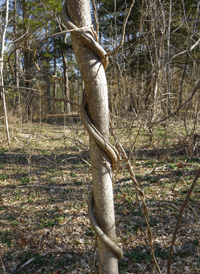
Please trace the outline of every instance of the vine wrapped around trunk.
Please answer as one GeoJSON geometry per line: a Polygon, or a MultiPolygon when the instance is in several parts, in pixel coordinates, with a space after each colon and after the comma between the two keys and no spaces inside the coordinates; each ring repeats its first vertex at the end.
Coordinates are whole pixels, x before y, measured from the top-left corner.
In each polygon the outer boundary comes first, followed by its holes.
{"type": "Polygon", "coordinates": [[[114,213],[113,193],[112,182],[112,170],[116,165],[118,158],[118,151],[108,142],[109,130],[109,119],[108,98],[107,83],[105,73],[108,63],[105,51],[94,38],[95,37],[93,29],[91,25],[90,4],[90,0],[66,0],[61,14],[62,20],[68,29],[74,29],[71,35],[73,47],[85,86],[81,108],[81,116],[84,125],[89,134],[90,142],[90,149],[93,178],[93,185],[89,202],[89,216],[92,224],[97,235],[97,239],[99,254],[99,273],[118,274],[118,259],[122,258],[123,252],[116,244],[115,218],[114,213]],[[88,26],[88,30],[84,31],[78,28],[88,26]]]}

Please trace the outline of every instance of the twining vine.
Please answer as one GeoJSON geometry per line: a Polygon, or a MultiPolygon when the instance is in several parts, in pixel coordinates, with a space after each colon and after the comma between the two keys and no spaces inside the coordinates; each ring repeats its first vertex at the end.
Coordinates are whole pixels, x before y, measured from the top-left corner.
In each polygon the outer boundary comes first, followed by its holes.
{"type": "MultiPolygon", "coordinates": [[[[89,117],[85,108],[85,103],[86,105],[85,99],[84,92],[83,94],[81,106],[81,111],[80,111],[83,124],[87,131],[89,135],[102,150],[107,154],[111,161],[112,169],[116,167],[119,157],[118,152],[102,135],[96,128],[92,123],[89,117]]],[[[62,20],[66,27],[70,29],[74,30],[74,34],[81,40],[84,45],[92,50],[99,58],[105,70],[108,65],[108,58],[104,49],[100,45],[93,37],[95,36],[92,28],[90,32],[87,29],[87,33],[82,30],[79,30],[71,21],[68,16],[66,7],[66,3],[65,3],[62,10],[61,15],[62,20]]],[[[89,218],[98,238],[119,258],[117,259],[121,259],[123,255],[123,252],[121,248],[103,232],[96,219],[94,211],[94,202],[93,191],[91,191],[88,207],[89,218]]]]}
{"type": "MultiPolygon", "coordinates": [[[[119,170],[119,162],[121,161],[120,154],[125,161],[138,194],[142,202],[145,221],[147,226],[148,236],[154,263],[156,266],[157,270],[160,274],[162,273],[155,258],[153,244],[153,238],[149,222],[148,211],[145,202],[144,194],[136,180],[135,175],[128,156],[114,133],[113,127],[111,125],[111,131],[115,139],[118,150],[107,141],[96,128],[92,123],[85,108],[85,96],[83,91],[83,97],[81,105],[64,98],[56,98],[45,96],[39,94],[27,93],[30,91],[38,92],[38,90],[30,88],[6,86],[5,87],[17,90],[17,92],[23,93],[27,95],[35,96],[39,98],[61,101],[65,101],[80,107],[80,111],[83,124],[90,136],[96,143],[108,156],[110,158],[113,170],[118,166],[117,173],[119,170]],[[22,90],[21,89],[27,90],[27,92],[22,90]]],[[[95,52],[99,58],[105,70],[108,65],[108,56],[115,54],[119,50],[123,43],[126,24],[132,8],[136,0],[133,0],[124,21],[122,36],[120,43],[112,52],[106,53],[104,49],[99,45],[97,37],[92,25],[87,27],[79,28],[72,23],[67,14],[66,4],[64,4],[61,14],[61,17],[64,25],[69,29],[46,37],[37,45],[33,51],[34,61],[35,66],[39,72],[47,74],[49,73],[41,70],[37,64],[36,59],[37,48],[48,38],[70,32],[74,32],[81,40],[83,44],[95,52]]],[[[93,193],[91,190],[88,206],[89,217],[92,225],[98,237],[117,255],[118,259],[121,259],[123,255],[122,249],[112,240],[104,234],[96,219],[94,211],[94,200],[93,193]]],[[[200,169],[196,175],[183,204],[180,210],[176,226],[174,232],[169,253],[167,274],[170,274],[171,257],[181,217],[196,183],[200,176],[200,169]]],[[[191,100],[196,92],[200,87],[200,81],[198,81],[195,86],[190,97],[171,114],[163,119],[155,123],[156,124],[162,122],[178,112],[182,108],[191,100]]],[[[13,69],[10,63],[10,56],[18,49],[25,49],[21,47],[17,47],[9,55],[8,62],[13,73],[13,69]]],[[[56,80],[61,80],[58,76],[50,76],[56,80]]],[[[178,56],[176,54],[173,59],[178,56]]],[[[97,19],[95,21],[97,25],[97,19]]],[[[199,44],[200,39],[198,41],[199,44]]],[[[197,42],[195,44],[196,47],[197,42]]]]}

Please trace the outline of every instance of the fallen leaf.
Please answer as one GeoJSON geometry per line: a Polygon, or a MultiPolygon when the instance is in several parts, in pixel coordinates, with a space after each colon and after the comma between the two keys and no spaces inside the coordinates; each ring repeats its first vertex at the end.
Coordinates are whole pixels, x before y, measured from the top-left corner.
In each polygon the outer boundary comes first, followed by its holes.
{"type": "Polygon", "coordinates": [[[27,246],[28,242],[25,238],[21,238],[17,241],[18,245],[21,245],[19,246],[23,247],[27,246]]]}
{"type": "Polygon", "coordinates": [[[121,197],[122,200],[125,201],[127,195],[126,194],[122,194],[121,197]]]}
{"type": "Polygon", "coordinates": [[[181,163],[177,163],[177,167],[179,168],[183,168],[183,164],[181,163]]]}
{"type": "Polygon", "coordinates": [[[127,214],[131,212],[127,209],[123,209],[122,212],[125,216],[127,214]]]}
{"type": "Polygon", "coordinates": [[[58,274],[60,272],[57,270],[52,273],[53,274],[58,274]]]}

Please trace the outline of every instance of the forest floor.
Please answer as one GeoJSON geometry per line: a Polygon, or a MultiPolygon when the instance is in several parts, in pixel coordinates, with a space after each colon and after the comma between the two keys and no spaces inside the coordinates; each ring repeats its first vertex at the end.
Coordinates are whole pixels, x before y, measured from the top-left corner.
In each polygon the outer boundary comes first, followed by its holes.
{"type": "MultiPolygon", "coordinates": [[[[89,223],[87,212],[88,195],[91,185],[91,173],[88,140],[87,134],[81,125],[77,122],[64,125],[42,123],[10,124],[11,146],[7,147],[3,125],[0,131],[0,273],[4,274],[19,273],[24,274],[95,273],[98,261],[94,232],[89,223]]],[[[186,138],[185,127],[179,122],[174,122],[167,126],[159,126],[153,130],[153,142],[150,142],[150,136],[146,130],[140,129],[136,125],[117,127],[118,138],[128,154],[134,142],[134,147],[131,160],[138,182],[145,194],[145,199],[154,241],[154,250],[157,261],[163,274],[167,273],[167,262],[169,249],[180,208],[200,166],[200,160],[197,146],[190,137],[186,138]]],[[[118,243],[123,248],[124,256],[119,262],[120,273],[143,274],[150,274],[157,273],[153,263],[141,201],[137,196],[133,182],[124,162],[122,162],[120,171],[114,185],[114,195],[118,243]]],[[[200,273],[200,190],[198,181],[182,217],[172,255],[171,273],[186,273],[191,274],[200,273]]]]}

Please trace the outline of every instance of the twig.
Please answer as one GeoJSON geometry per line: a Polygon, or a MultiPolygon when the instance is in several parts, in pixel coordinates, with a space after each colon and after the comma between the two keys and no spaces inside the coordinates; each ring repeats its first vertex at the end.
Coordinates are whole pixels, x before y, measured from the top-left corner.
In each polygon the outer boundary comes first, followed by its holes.
{"type": "Polygon", "coordinates": [[[34,64],[37,70],[40,72],[50,76],[50,77],[54,79],[58,79],[60,78],[55,75],[52,75],[49,73],[45,71],[42,71],[39,67],[36,62],[36,56],[38,47],[46,40],[50,38],[55,36],[64,34],[74,32],[78,30],[82,30],[91,29],[92,25],[88,26],[87,26],[75,29],[66,30],[61,32],[55,33],[51,35],[47,36],[41,40],[35,48],[33,52],[33,58],[34,64]]]}
{"type": "MultiPolygon", "coordinates": [[[[200,42],[200,37],[190,48],[182,51],[176,54],[169,59],[169,61],[171,61],[180,56],[184,55],[186,53],[190,53],[200,42]]],[[[163,66],[164,67],[166,64],[163,65],[163,66]]]]}
{"type": "MultiPolygon", "coordinates": [[[[64,138],[74,141],[76,145],[78,143],[84,147],[89,151],[89,147],[82,142],[77,139],[73,138],[68,136],[64,133],[64,138]]],[[[63,137],[61,137],[58,139],[62,139],[63,137]]]]}
{"type": "Polygon", "coordinates": [[[96,27],[96,35],[98,39],[99,29],[98,19],[96,5],[95,0],[92,0],[93,11],[94,15],[94,19],[96,27]]]}
{"type": "MultiPolygon", "coordinates": [[[[144,193],[141,189],[136,179],[135,174],[129,159],[124,149],[112,130],[111,132],[117,143],[117,144],[121,151],[124,159],[125,159],[127,167],[131,176],[131,178],[137,191],[142,202],[143,209],[143,213],[145,221],[147,228],[151,251],[154,263],[156,267],[159,274],[163,274],[162,273],[156,259],[154,251],[153,242],[153,236],[151,230],[151,228],[149,222],[149,217],[148,210],[146,206],[144,193]]],[[[112,124],[111,125],[112,127],[112,124]]]]}
{"type": "Polygon", "coordinates": [[[128,19],[130,15],[132,9],[135,3],[135,0],[132,0],[132,2],[130,6],[126,17],[125,18],[122,29],[122,35],[120,43],[116,47],[113,51],[107,53],[106,56],[110,56],[116,54],[122,46],[124,42],[125,32],[126,27],[128,19]]]}
{"type": "Polygon", "coordinates": [[[67,102],[74,105],[75,106],[79,107],[79,104],[69,100],[65,98],[60,98],[48,96],[41,95],[34,93],[30,93],[22,90],[22,89],[30,91],[39,92],[41,93],[43,91],[31,88],[23,87],[6,86],[2,86],[9,89],[16,89],[17,91],[12,90],[12,92],[17,92],[27,95],[43,99],[53,100],[56,101],[60,101],[67,102]]]}
{"type": "Polygon", "coordinates": [[[175,205],[173,203],[165,202],[164,201],[163,206],[167,206],[177,211],[180,211],[180,208],[179,208],[175,205]]]}
{"type": "Polygon", "coordinates": [[[134,146],[137,141],[137,139],[139,136],[142,126],[140,124],[140,126],[138,130],[137,134],[135,138],[135,141],[132,143],[129,155],[128,159],[130,160],[132,152],[133,152],[134,146]]]}
{"type": "Polygon", "coordinates": [[[172,273],[170,272],[171,260],[173,249],[174,244],[176,239],[176,234],[177,236],[178,229],[183,212],[188,202],[190,196],[200,176],[200,169],[199,169],[196,175],[190,188],[189,189],[183,204],[180,209],[179,214],[176,225],[173,235],[168,258],[167,273],[168,274],[172,273]]]}
{"type": "Polygon", "coordinates": [[[8,63],[11,71],[14,76],[14,70],[12,65],[10,61],[11,56],[16,50],[21,49],[19,50],[24,50],[32,52],[34,51],[32,50],[31,49],[20,46],[18,46],[14,48],[9,54],[7,60],[8,63]]]}
{"type": "Polygon", "coordinates": [[[148,176],[154,173],[157,167],[157,164],[155,164],[151,171],[146,173],[145,172],[145,176],[148,176]]]}
{"type": "MultiPolygon", "coordinates": [[[[26,266],[35,260],[38,256],[35,257],[30,259],[16,270],[15,273],[19,272],[21,270],[26,266]]],[[[42,255],[41,254],[41,256],[42,256],[42,255]]],[[[44,255],[43,254],[43,256],[44,256],[44,255]]]]}
{"type": "Polygon", "coordinates": [[[151,124],[151,128],[155,125],[159,124],[159,123],[163,122],[172,116],[178,113],[179,110],[181,109],[190,102],[194,95],[195,95],[196,91],[200,89],[200,81],[199,79],[196,83],[191,95],[190,95],[188,99],[178,107],[175,111],[171,113],[167,116],[160,120],[156,122],[154,122],[151,124]]]}
{"type": "Polygon", "coordinates": [[[5,267],[5,265],[4,265],[2,257],[0,256],[1,261],[2,265],[2,266],[4,273],[5,274],[7,273],[5,267]]]}

